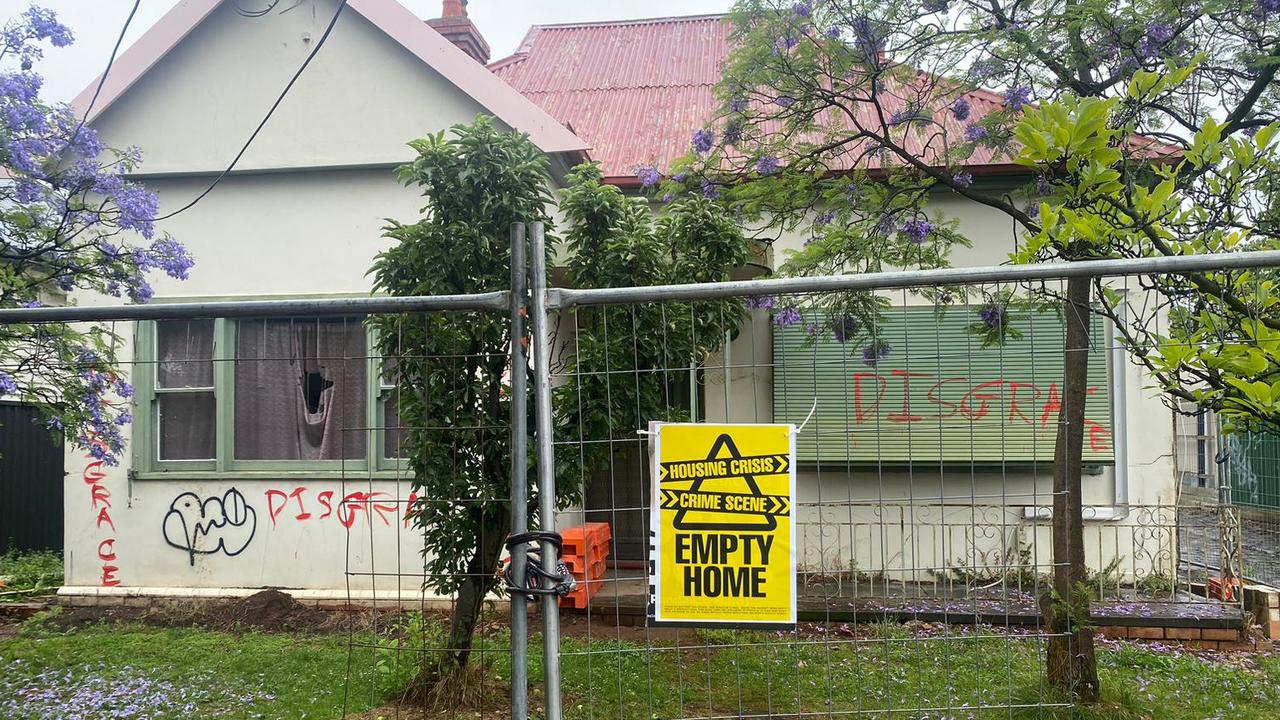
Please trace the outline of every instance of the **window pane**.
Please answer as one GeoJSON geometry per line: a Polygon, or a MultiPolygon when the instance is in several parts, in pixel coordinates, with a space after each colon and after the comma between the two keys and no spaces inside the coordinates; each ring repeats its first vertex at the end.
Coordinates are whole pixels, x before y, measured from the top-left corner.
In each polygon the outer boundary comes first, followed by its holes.
{"type": "Polygon", "coordinates": [[[399,458],[405,456],[404,445],[407,439],[407,434],[400,427],[401,422],[398,411],[398,404],[395,391],[391,389],[385,396],[383,411],[384,445],[384,458],[399,458]]]}
{"type": "Polygon", "coordinates": [[[157,349],[157,388],[213,387],[213,320],[197,321],[161,321],[156,323],[157,349]]]}
{"type": "Polygon", "coordinates": [[[192,393],[164,393],[157,397],[157,411],[159,431],[159,460],[179,460],[212,459],[215,453],[215,400],[212,392],[192,393]]]}
{"type": "Polygon", "coordinates": [[[242,459],[297,460],[358,459],[366,456],[366,336],[363,324],[355,319],[313,320],[254,320],[237,322],[235,377],[235,458],[242,459]]]}

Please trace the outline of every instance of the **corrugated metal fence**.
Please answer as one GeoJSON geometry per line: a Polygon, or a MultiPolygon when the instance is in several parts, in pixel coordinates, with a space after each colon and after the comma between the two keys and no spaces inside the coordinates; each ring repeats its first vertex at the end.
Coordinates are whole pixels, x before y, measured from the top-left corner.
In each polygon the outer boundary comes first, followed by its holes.
{"type": "Polygon", "coordinates": [[[20,550],[46,549],[61,550],[63,545],[64,454],[62,444],[51,441],[50,434],[38,421],[38,414],[34,408],[24,404],[0,402],[0,553],[13,548],[20,550]]]}

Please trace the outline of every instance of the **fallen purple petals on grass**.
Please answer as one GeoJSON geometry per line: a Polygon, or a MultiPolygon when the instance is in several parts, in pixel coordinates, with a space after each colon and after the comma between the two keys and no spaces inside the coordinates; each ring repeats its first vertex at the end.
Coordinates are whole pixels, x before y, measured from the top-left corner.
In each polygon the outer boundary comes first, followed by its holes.
{"type": "Polygon", "coordinates": [[[207,717],[224,717],[241,714],[246,706],[273,700],[275,696],[259,690],[235,690],[220,686],[210,677],[189,677],[180,682],[153,678],[157,671],[131,666],[110,669],[104,664],[42,670],[24,659],[15,659],[0,667],[0,717],[16,720],[48,720],[74,718],[82,720],[207,717]]]}

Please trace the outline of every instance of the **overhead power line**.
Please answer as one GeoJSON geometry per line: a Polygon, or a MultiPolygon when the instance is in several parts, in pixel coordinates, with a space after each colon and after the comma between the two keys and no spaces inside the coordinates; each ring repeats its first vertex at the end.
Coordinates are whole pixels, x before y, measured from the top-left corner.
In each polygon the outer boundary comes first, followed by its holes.
{"type": "Polygon", "coordinates": [[[152,219],[152,221],[166,220],[193,207],[210,193],[227,175],[231,173],[300,77],[327,41],[347,4],[347,0],[340,0],[337,9],[320,38],[259,123],[227,167],[198,195],[185,205],[174,211],[152,219]]]}
{"type": "Polygon", "coordinates": [[[94,92],[89,103],[70,137],[69,142],[74,142],[87,120],[97,101],[116,58],[123,41],[140,5],[141,0],[135,0],[133,7],[128,15],[115,43],[105,68],[100,77],[94,92]]]}

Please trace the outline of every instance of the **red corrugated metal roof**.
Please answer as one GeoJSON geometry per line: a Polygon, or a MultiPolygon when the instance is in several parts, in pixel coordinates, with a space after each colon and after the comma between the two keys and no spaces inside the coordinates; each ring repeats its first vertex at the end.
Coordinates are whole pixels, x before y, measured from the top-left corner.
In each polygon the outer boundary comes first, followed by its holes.
{"type": "MultiPolygon", "coordinates": [[[[718,108],[714,88],[721,78],[722,65],[729,52],[731,27],[723,14],[611,22],[533,26],[516,54],[490,64],[490,69],[592,145],[591,156],[600,162],[604,176],[625,184],[633,179],[637,167],[652,165],[663,169],[689,150],[692,133],[707,124],[718,108]]],[[[1000,107],[1000,97],[992,93],[978,91],[970,95],[974,119],[1000,107]]],[[[994,157],[990,149],[978,148],[969,164],[990,169],[1009,168],[1007,157],[994,157]]],[[[960,137],[964,126],[945,113],[950,137],[960,137]]],[[[907,145],[926,156],[932,153],[918,140],[907,145]]],[[[867,165],[876,166],[876,158],[866,158],[867,165]]]]}
{"type": "MultiPolygon", "coordinates": [[[[533,26],[516,54],[488,65],[492,71],[591,144],[590,156],[599,162],[606,180],[622,185],[636,184],[636,168],[652,165],[662,170],[690,150],[691,135],[714,117],[718,105],[714,89],[721,78],[722,66],[729,53],[731,25],[723,14],[608,22],[533,26]]],[[[918,158],[941,163],[943,138],[962,139],[965,125],[1004,107],[1001,95],[981,89],[966,93],[972,115],[962,123],[949,112],[934,112],[934,120],[946,126],[945,135],[934,128],[922,133],[904,127],[902,144],[918,158]]],[[[1011,162],[1010,149],[976,148],[965,165],[974,174],[1023,174],[1028,170],[1011,162]]],[[[909,83],[885,89],[881,104],[886,114],[909,108],[913,93],[909,83]]],[[[861,157],[849,150],[841,159],[873,170],[881,164],[878,153],[861,157]]],[[[870,104],[856,104],[862,127],[879,127],[870,104]]],[[[1152,156],[1176,153],[1176,149],[1135,137],[1134,143],[1151,148],[1152,156]]],[[[929,87],[938,79],[921,72],[920,79],[929,87]]],[[[848,121],[833,115],[832,128],[848,121]]]]}

